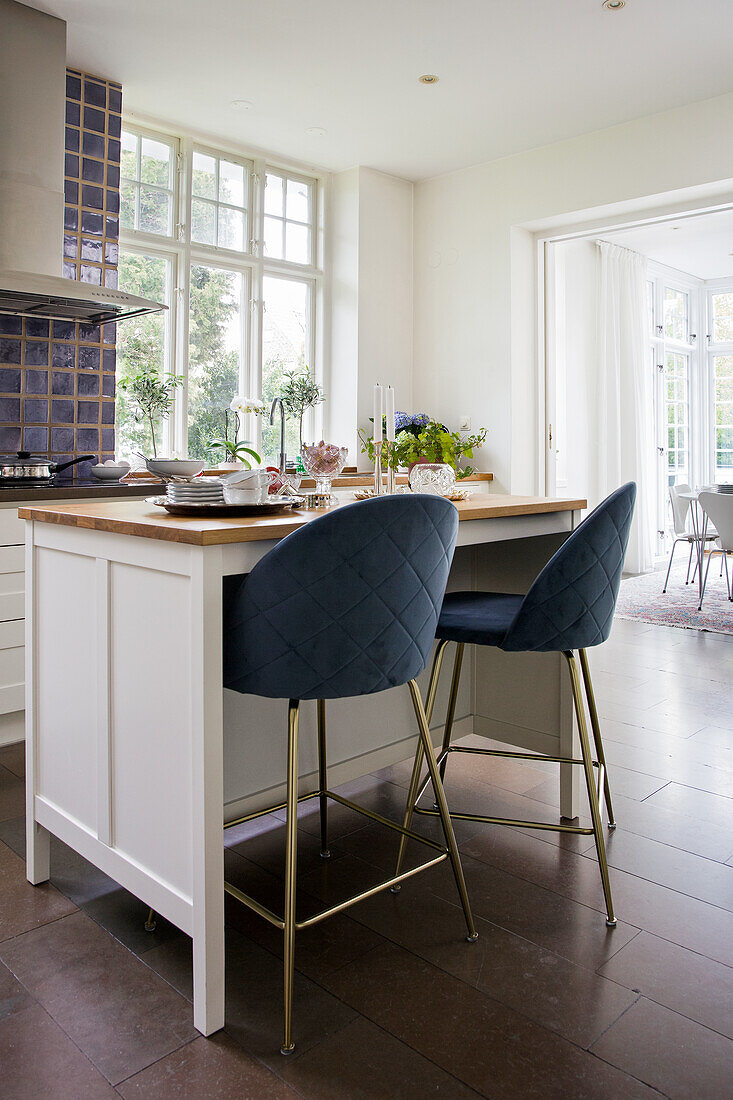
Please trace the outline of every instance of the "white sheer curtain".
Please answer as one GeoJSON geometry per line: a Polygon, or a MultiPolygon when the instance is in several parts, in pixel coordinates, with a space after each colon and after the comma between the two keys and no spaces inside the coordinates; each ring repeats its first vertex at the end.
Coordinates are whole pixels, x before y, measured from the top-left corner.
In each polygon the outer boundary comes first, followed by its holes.
{"type": "Polygon", "coordinates": [[[597,352],[597,487],[601,499],[622,483],[632,480],[637,483],[637,504],[624,568],[629,572],[640,573],[652,570],[654,563],[654,449],[652,376],[648,356],[646,332],[646,258],[634,251],[603,241],[598,241],[597,352]]]}

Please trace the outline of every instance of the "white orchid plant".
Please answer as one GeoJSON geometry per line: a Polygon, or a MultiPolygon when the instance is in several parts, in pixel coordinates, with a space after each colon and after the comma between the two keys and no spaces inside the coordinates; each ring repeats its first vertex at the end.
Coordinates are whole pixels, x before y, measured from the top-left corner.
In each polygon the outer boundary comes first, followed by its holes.
{"type": "Polygon", "coordinates": [[[234,462],[240,462],[251,470],[253,463],[249,459],[254,459],[254,464],[260,464],[262,460],[261,455],[253,448],[253,441],[238,439],[242,419],[247,415],[262,415],[265,410],[265,404],[261,400],[251,397],[237,395],[232,399],[229,409],[225,411],[225,428],[223,437],[212,438],[209,442],[209,446],[212,450],[219,449],[223,452],[224,458],[234,462]],[[230,440],[230,429],[232,437],[230,440]]]}

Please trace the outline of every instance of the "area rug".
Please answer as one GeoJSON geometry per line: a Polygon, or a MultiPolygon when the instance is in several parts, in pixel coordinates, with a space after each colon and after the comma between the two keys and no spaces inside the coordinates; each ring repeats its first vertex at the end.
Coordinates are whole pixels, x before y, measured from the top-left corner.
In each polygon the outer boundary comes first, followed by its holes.
{"type": "MultiPolygon", "coordinates": [[[[699,600],[697,583],[685,585],[687,561],[675,562],[669,581],[666,594],[662,593],[666,569],[625,580],[621,583],[616,613],[618,618],[676,627],[733,634],[733,603],[728,601],[725,576],[719,577],[720,559],[717,555],[711,563],[702,611],[697,610],[699,600]]],[[[729,560],[729,569],[733,563],[729,560]]]]}

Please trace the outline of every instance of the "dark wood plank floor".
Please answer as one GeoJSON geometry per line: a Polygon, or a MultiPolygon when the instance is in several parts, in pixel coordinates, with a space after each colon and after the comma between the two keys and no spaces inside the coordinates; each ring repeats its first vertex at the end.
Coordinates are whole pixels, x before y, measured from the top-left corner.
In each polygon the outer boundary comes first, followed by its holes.
{"type": "MultiPolygon", "coordinates": [[[[22,749],[0,749],[0,1097],[157,1097],[349,1098],[498,1097],[728,1097],[733,1084],[733,637],[617,621],[611,640],[591,655],[619,826],[607,841],[619,926],[607,930],[593,839],[458,823],[457,831],[480,938],[468,945],[452,878],[445,864],[407,883],[398,897],[383,893],[299,936],[295,996],[296,1055],[286,1060],[279,1054],[281,972],[279,934],[228,898],[227,1027],[208,1041],[192,1029],[190,940],[164,921],[146,934],[143,905],[58,842],[53,842],[51,883],[34,889],[24,881],[22,749]]],[[[378,879],[395,858],[394,839],[340,807],[331,814],[332,861],[319,860],[317,815],[311,807],[302,814],[300,840],[300,914],[378,879]]],[[[557,780],[548,766],[462,756],[451,760],[447,788],[452,807],[552,818],[557,810],[557,780]]],[[[227,876],[278,906],[282,891],[283,820],[274,816],[228,834],[227,876]]],[[[354,798],[397,817],[402,811],[410,769],[407,762],[346,786],[354,798]]]]}

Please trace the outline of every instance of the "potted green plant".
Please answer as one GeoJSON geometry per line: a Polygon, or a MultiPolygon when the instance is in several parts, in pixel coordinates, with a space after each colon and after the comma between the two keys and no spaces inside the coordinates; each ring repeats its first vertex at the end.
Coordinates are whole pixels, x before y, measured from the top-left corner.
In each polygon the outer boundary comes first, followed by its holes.
{"type": "MultiPolygon", "coordinates": [[[[410,470],[417,462],[444,463],[454,468],[458,481],[476,472],[472,466],[458,466],[462,458],[473,458],[473,449],[482,447],[488,433],[485,428],[474,434],[465,434],[449,431],[446,426],[423,413],[415,414],[395,412],[395,441],[389,452],[389,466],[395,470],[401,467],[410,470]]],[[[373,464],[375,457],[373,441],[364,430],[360,430],[359,435],[362,445],[362,453],[367,453],[373,464]]]]}
{"type": "Polygon", "coordinates": [[[299,434],[299,455],[303,445],[303,418],[307,409],[312,408],[324,401],[325,396],[321,388],[310,375],[308,368],[304,366],[303,370],[287,372],[285,376],[287,380],[285,385],[280,394],[285,412],[290,418],[297,419],[299,434]]]}
{"type": "Polygon", "coordinates": [[[133,405],[133,415],[138,422],[146,420],[150,433],[153,457],[157,459],[157,448],[155,434],[156,421],[167,419],[172,409],[174,392],[179,387],[183,385],[183,377],[171,374],[160,376],[156,367],[148,365],[139,368],[136,373],[123,376],[118,380],[118,387],[128,395],[133,405]]]}
{"type": "Polygon", "coordinates": [[[213,450],[223,451],[221,466],[232,465],[236,467],[243,466],[250,470],[253,464],[250,458],[258,465],[262,462],[261,456],[254,448],[253,440],[238,440],[242,419],[247,414],[261,415],[264,410],[264,403],[256,398],[236,396],[224,414],[225,423],[223,436],[210,439],[207,445],[213,450]]]}

